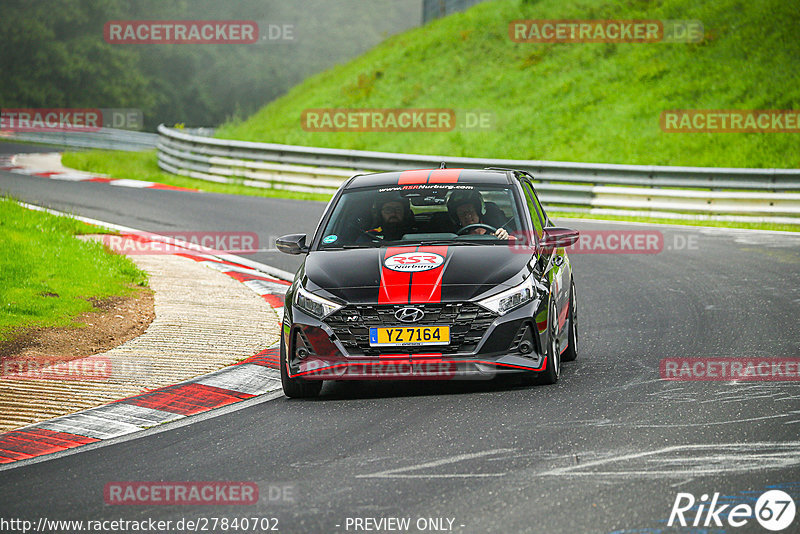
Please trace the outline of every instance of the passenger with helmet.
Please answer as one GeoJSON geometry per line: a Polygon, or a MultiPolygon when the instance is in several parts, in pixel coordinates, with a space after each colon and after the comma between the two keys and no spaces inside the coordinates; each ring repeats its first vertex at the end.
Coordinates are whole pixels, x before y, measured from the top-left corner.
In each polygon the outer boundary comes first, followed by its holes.
{"type": "MultiPolygon", "coordinates": [[[[448,213],[459,230],[470,225],[483,224],[495,227],[494,235],[499,239],[507,240],[514,239],[502,226],[505,218],[501,210],[494,204],[490,203],[493,210],[486,205],[480,192],[476,190],[469,191],[456,191],[452,193],[447,203],[448,213]]],[[[468,230],[465,234],[485,235],[489,229],[482,227],[475,227],[468,230]]]]}
{"type": "Polygon", "coordinates": [[[383,195],[378,197],[373,205],[373,210],[378,226],[367,231],[367,234],[373,237],[387,241],[401,240],[404,234],[415,232],[415,224],[414,215],[410,207],[410,202],[407,198],[397,194],[383,195]]]}

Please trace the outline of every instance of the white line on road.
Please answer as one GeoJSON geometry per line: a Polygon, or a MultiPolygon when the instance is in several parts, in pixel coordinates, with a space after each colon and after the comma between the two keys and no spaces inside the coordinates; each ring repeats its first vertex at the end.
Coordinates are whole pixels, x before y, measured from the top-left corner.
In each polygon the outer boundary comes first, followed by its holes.
{"type": "Polygon", "coordinates": [[[356,478],[455,478],[478,477],[490,477],[503,476],[508,473],[478,473],[456,474],[403,474],[404,472],[431,468],[477,458],[511,452],[515,452],[518,449],[493,449],[487,451],[458,455],[420,464],[404,467],[363,475],[357,475],[356,478]]]}

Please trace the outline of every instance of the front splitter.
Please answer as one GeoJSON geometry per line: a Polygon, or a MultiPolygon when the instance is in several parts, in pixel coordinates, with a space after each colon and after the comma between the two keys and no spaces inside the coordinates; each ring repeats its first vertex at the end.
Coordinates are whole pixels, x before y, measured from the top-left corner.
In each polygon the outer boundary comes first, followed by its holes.
{"type": "Polygon", "coordinates": [[[534,359],[511,355],[493,359],[471,358],[467,359],[398,357],[354,360],[327,360],[313,357],[302,361],[298,372],[289,375],[293,378],[300,377],[311,380],[490,380],[499,374],[543,371],[546,364],[546,357],[540,356],[534,359]]]}

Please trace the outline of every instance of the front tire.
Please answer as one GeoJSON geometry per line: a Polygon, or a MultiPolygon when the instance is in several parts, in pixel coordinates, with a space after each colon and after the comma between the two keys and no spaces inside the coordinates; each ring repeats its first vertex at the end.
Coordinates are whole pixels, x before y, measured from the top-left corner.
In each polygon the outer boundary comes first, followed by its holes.
{"type": "Polygon", "coordinates": [[[295,378],[291,378],[288,373],[288,355],[284,339],[283,328],[281,332],[280,351],[280,368],[281,380],[284,393],[287,397],[294,398],[312,398],[318,396],[323,385],[323,380],[314,381],[306,380],[299,377],[295,378]]]}
{"type": "Polygon", "coordinates": [[[576,293],[573,280],[571,283],[570,291],[568,317],[569,324],[568,345],[561,357],[561,361],[574,361],[578,355],[578,343],[576,293]]]}
{"type": "Polygon", "coordinates": [[[561,361],[560,348],[558,338],[558,317],[554,300],[551,300],[549,316],[548,317],[548,348],[546,357],[547,359],[545,369],[539,374],[538,383],[546,385],[554,384],[559,380],[561,369],[561,361]]]}
{"type": "Polygon", "coordinates": [[[560,375],[561,361],[558,338],[558,319],[554,302],[551,300],[548,318],[548,346],[546,354],[546,364],[544,369],[539,372],[524,372],[522,379],[522,385],[548,385],[556,383],[560,375]]]}

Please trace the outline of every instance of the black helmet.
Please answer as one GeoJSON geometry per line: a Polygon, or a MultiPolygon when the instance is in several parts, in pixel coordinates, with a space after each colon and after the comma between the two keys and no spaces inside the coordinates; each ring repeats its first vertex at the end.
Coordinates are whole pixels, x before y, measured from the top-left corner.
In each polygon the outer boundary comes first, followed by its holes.
{"type": "Polygon", "coordinates": [[[456,210],[460,206],[468,203],[473,205],[477,214],[481,217],[485,216],[485,211],[483,198],[480,192],[476,190],[465,190],[461,191],[454,191],[450,196],[447,202],[447,210],[452,220],[458,225],[459,221],[456,210]]]}
{"type": "Polygon", "coordinates": [[[375,199],[373,204],[374,214],[378,221],[380,219],[380,212],[385,204],[391,202],[398,202],[403,206],[404,216],[404,220],[408,221],[414,216],[410,206],[410,202],[408,198],[401,195],[396,192],[389,192],[387,193],[379,193],[375,199]]]}

